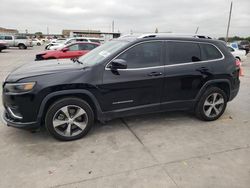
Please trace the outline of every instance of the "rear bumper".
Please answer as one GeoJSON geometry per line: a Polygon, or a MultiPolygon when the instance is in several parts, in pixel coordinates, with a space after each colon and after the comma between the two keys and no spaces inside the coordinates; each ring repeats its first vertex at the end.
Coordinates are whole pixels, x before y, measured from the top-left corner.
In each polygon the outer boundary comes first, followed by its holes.
{"type": "Polygon", "coordinates": [[[237,95],[239,91],[239,86],[238,88],[231,91],[230,94],[229,101],[232,101],[237,95]]]}
{"type": "Polygon", "coordinates": [[[37,122],[18,122],[11,118],[9,116],[7,112],[8,111],[4,111],[4,113],[2,115],[2,121],[8,126],[9,126],[17,128],[30,130],[39,128],[40,126],[41,125],[37,122]]]}

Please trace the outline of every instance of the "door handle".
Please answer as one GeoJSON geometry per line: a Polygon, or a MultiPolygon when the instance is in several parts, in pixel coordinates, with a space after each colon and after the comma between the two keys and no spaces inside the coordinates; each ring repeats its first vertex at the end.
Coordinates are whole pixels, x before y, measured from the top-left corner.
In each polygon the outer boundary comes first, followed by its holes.
{"type": "Polygon", "coordinates": [[[152,72],[147,75],[149,76],[161,76],[163,74],[160,72],[152,72]]]}

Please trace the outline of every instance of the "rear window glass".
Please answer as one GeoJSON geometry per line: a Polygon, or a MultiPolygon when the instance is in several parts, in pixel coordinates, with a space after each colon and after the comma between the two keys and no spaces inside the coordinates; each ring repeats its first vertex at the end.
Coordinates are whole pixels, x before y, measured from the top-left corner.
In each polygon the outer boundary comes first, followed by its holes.
{"type": "Polygon", "coordinates": [[[12,40],[12,37],[10,36],[5,36],[5,38],[3,39],[8,40],[12,40]]]}
{"type": "Polygon", "coordinates": [[[223,57],[220,51],[214,46],[210,44],[202,44],[204,43],[200,44],[202,50],[202,54],[203,60],[210,60],[219,59],[223,57]]]}
{"type": "Polygon", "coordinates": [[[187,63],[201,61],[201,54],[199,44],[195,43],[187,42],[171,42],[173,41],[169,42],[168,41],[169,59],[171,64],[174,64],[187,63]]]}

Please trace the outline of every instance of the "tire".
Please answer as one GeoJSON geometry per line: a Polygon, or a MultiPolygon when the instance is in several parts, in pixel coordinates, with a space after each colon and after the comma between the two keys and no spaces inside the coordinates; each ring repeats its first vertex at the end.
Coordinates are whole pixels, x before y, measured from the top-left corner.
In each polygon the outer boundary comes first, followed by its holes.
{"type": "Polygon", "coordinates": [[[236,57],[236,59],[238,59],[241,63],[241,61],[240,57],[236,57]]]}
{"type": "Polygon", "coordinates": [[[64,98],[57,101],[51,105],[47,112],[45,119],[45,125],[49,133],[55,138],[62,141],[70,141],[82,138],[89,132],[92,127],[94,123],[94,114],[92,109],[87,102],[78,98],[64,98]]]}
{"type": "Polygon", "coordinates": [[[27,48],[24,44],[20,44],[18,45],[19,49],[27,49],[27,48]]]}
{"type": "Polygon", "coordinates": [[[219,88],[215,87],[211,87],[207,89],[200,98],[196,106],[195,111],[196,116],[200,119],[206,121],[213,121],[218,119],[224,112],[226,108],[228,100],[227,96],[225,92],[219,88]]]}
{"type": "Polygon", "coordinates": [[[37,46],[41,46],[41,43],[37,43],[37,46]]]}

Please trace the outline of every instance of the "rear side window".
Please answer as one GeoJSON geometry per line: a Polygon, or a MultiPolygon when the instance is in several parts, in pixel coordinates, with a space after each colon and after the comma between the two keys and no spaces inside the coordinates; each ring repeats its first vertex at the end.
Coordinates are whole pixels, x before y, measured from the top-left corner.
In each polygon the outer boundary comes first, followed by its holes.
{"type": "Polygon", "coordinates": [[[201,47],[203,60],[210,60],[219,59],[223,57],[221,53],[216,47],[210,44],[205,44],[201,43],[200,45],[201,47]]]}
{"type": "Polygon", "coordinates": [[[27,37],[25,36],[16,36],[16,39],[27,39],[27,37]]]}
{"type": "Polygon", "coordinates": [[[188,42],[175,42],[169,41],[168,43],[169,59],[171,64],[176,64],[185,63],[196,62],[201,61],[201,53],[199,45],[200,44],[188,42]]]}

